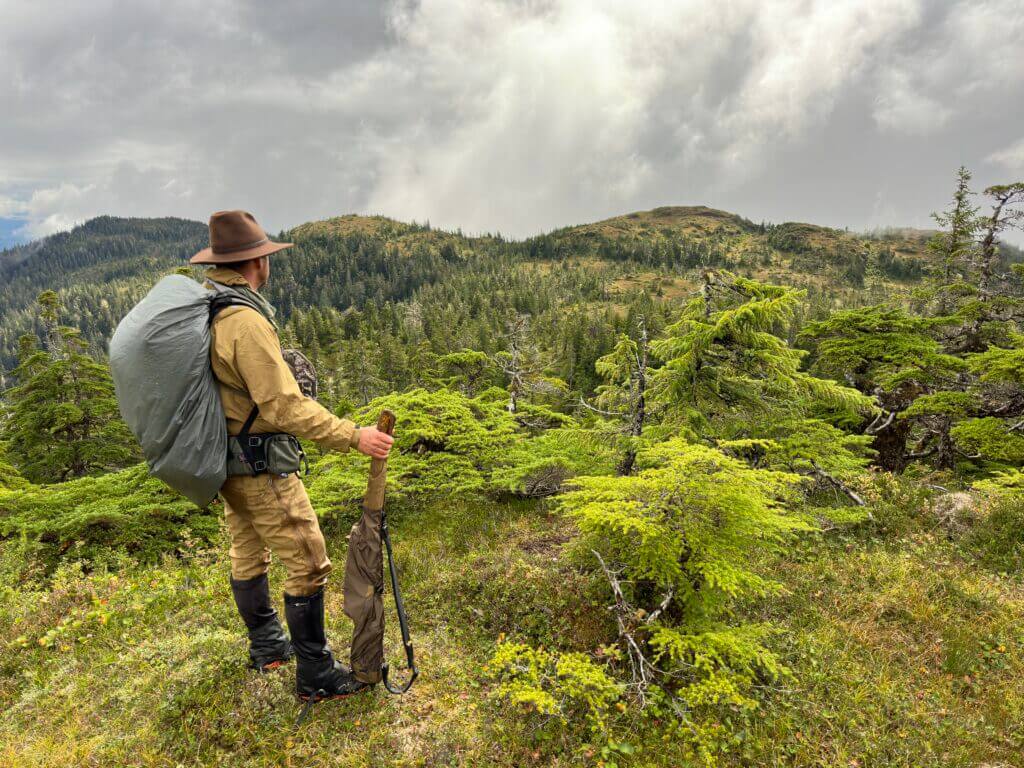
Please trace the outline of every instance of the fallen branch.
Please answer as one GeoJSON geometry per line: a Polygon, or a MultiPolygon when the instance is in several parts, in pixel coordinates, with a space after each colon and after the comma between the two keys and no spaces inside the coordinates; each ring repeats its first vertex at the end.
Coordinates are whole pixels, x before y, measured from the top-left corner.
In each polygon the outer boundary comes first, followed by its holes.
{"type": "Polygon", "coordinates": [[[822,469],[816,462],[812,462],[813,469],[812,474],[818,478],[826,481],[842,492],[858,506],[866,508],[867,504],[862,497],[851,488],[834,476],[822,469]]]}

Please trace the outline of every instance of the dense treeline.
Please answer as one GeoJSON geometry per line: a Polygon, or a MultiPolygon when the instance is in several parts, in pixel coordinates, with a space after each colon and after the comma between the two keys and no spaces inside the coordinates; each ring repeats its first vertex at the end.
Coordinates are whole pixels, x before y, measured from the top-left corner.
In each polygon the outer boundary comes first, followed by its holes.
{"type": "MultiPolygon", "coordinates": [[[[824,261],[836,284],[843,285],[841,303],[853,303],[858,292],[882,290],[887,280],[918,280],[923,250],[916,239],[866,239],[807,225],[757,225],[739,217],[708,209],[667,208],[610,220],[615,226],[570,228],[520,242],[494,236],[470,238],[376,217],[347,217],[304,225],[280,235],[297,243],[291,252],[275,261],[275,273],[266,293],[285,318],[314,310],[329,313],[406,302],[415,298],[425,314],[447,312],[454,300],[479,324],[464,342],[472,346],[482,337],[492,339],[505,320],[486,298],[495,281],[521,285],[513,303],[517,311],[538,314],[583,301],[608,301],[607,285],[619,275],[648,272],[698,281],[701,268],[715,267],[807,287],[812,306],[835,304],[837,285],[826,286],[815,280],[824,261]],[[571,266],[571,274],[555,293],[543,285],[558,268],[571,266]],[[521,267],[535,264],[545,267],[533,273],[534,286],[522,287],[521,267]],[[457,285],[462,294],[421,292],[431,285],[457,285]]],[[[178,219],[122,219],[99,217],[71,231],[0,253],[0,370],[14,368],[19,336],[45,332],[32,306],[43,289],[57,290],[61,301],[61,322],[74,326],[99,355],[117,322],[151,286],[155,275],[182,265],[206,241],[203,225],[178,219]]],[[[447,348],[451,340],[430,338],[435,349],[447,348]]]]}

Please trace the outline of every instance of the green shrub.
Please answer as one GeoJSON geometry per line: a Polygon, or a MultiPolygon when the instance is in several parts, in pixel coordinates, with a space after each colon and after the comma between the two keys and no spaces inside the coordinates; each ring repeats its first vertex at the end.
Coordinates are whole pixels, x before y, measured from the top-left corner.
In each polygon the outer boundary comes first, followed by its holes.
{"type": "Polygon", "coordinates": [[[0,538],[23,537],[40,543],[39,553],[49,569],[64,557],[88,561],[106,560],[125,553],[142,562],[155,562],[163,553],[175,551],[188,537],[203,541],[211,541],[220,529],[218,510],[203,511],[159,481],[149,476],[145,464],[98,477],[87,477],[64,483],[0,491],[0,538]]]}
{"type": "Polygon", "coordinates": [[[972,487],[983,494],[997,496],[1024,494],[1024,472],[1019,469],[1012,469],[995,473],[992,477],[975,482],[972,487]]]}
{"type": "Polygon", "coordinates": [[[749,693],[756,682],[780,677],[787,671],[765,645],[770,625],[731,623],[730,618],[737,601],[779,591],[780,585],[758,573],[754,562],[771,552],[782,551],[794,533],[812,528],[803,516],[787,509],[784,502],[797,503],[799,477],[789,473],[756,469],[716,449],[675,438],[639,453],[640,474],[622,477],[577,477],[575,487],[560,498],[561,508],[579,526],[578,553],[602,571],[611,588],[622,656],[630,662],[621,666],[631,691],[640,705],[668,701],[654,711],[682,726],[677,735],[708,763],[713,759],[710,737],[700,723],[713,722],[722,707],[752,708],[757,705],[749,693]]]}
{"type": "Polygon", "coordinates": [[[495,469],[492,475],[492,485],[496,490],[507,491],[523,497],[543,497],[558,493],[569,479],[578,475],[593,475],[612,474],[615,470],[617,452],[614,444],[616,436],[597,430],[591,430],[578,427],[547,430],[540,435],[514,444],[507,455],[508,464],[495,469]]]}
{"type": "Polygon", "coordinates": [[[498,681],[497,694],[542,716],[552,716],[564,725],[576,720],[584,720],[594,736],[602,736],[606,731],[609,712],[624,690],[624,686],[610,678],[604,668],[580,653],[555,653],[521,644],[501,641],[486,668],[486,675],[498,681]]]}
{"type": "MultiPolygon", "coordinates": [[[[429,391],[418,389],[377,398],[353,416],[359,424],[372,424],[384,407],[396,413],[395,442],[388,464],[388,505],[398,509],[424,503],[432,497],[461,498],[510,493],[525,497],[546,496],[558,492],[567,479],[581,473],[594,474],[614,471],[615,450],[606,435],[572,426],[572,418],[550,411],[545,407],[523,405],[522,413],[510,414],[505,407],[507,396],[501,389],[490,388],[473,397],[448,389],[429,391]],[[536,417],[545,425],[556,425],[530,438],[519,423],[536,417]]],[[[325,516],[355,516],[366,486],[367,460],[358,454],[329,454],[315,462],[307,483],[314,506],[325,516]]]]}

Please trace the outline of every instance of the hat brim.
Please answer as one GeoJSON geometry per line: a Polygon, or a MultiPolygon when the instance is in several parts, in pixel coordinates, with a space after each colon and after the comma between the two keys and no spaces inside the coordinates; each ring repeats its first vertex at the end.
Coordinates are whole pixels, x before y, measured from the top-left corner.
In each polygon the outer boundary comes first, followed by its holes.
{"type": "Polygon", "coordinates": [[[211,247],[206,248],[195,254],[189,261],[193,264],[216,264],[231,263],[254,259],[269,255],[288,248],[293,247],[294,243],[267,241],[267,242],[249,249],[241,250],[223,254],[216,254],[211,247]]]}

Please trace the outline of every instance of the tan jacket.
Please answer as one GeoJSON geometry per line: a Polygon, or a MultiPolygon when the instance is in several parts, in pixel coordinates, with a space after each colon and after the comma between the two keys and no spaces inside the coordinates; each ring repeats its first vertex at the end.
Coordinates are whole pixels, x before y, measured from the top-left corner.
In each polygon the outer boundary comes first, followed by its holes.
{"type": "MultiPolygon", "coordinates": [[[[287,432],[304,439],[312,440],[327,448],[343,452],[358,443],[358,429],[353,421],[336,417],[316,401],[302,394],[291,371],[283,359],[276,330],[260,313],[250,307],[232,306],[220,311],[211,328],[211,366],[218,381],[229,434],[237,435],[255,403],[259,406],[259,414],[251,429],[252,433],[287,432]]],[[[245,278],[229,268],[215,268],[206,273],[212,280],[229,285],[247,285],[245,278]]]]}

